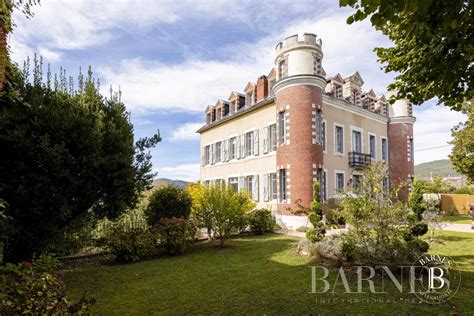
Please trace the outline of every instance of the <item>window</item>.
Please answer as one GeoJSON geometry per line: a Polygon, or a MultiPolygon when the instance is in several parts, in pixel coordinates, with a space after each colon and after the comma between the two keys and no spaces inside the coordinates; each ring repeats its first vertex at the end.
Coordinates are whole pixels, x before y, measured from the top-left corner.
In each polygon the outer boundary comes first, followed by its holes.
{"type": "Polygon", "coordinates": [[[211,183],[211,181],[209,180],[205,180],[204,179],[203,184],[205,187],[209,187],[211,183]]]}
{"type": "Polygon", "coordinates": [[[409,141],[408,155],[409,159],[408,160],[412,162],[414,161],[414,145],[413,138],[410,138],[409,141]]]}
{"type": "Polygon", "coordinates": [[[276,151],[277,144],[276,131],[276,124],[273,124],[269,126],[269,152],[276,151]]]}
{"type": "Polygon", "coordinates": [[[387,140],[386,138],[382,138],[381,143],[382,160],[383,160],[387,161],[388,155],[388,145],[387,140]]]}
{"type": "Polygon", "coordinates": [[[238,178],[236,177],[230,177],[228,180],[228,184],[230,188],[236,192],[238,192],[238,178]]]}
{"type": "Polygon", "coordinates": [[[335,152],[340,154],[344,154],[344,128],[341,126],[335,126],[335,152]]]}
{"type": "Polygon", "coordinates": [[[336,84],[335,87],[335,91],[334,89],[335,95],[335,97],[338,98],[342,98],[343,96],[343,89],[342,85],[336,84]]]}
{"type": "Polygon", "coordinates": [[[230,112],[230,107],[229,103],[225,103],[223,109],[223,117],[229,114],[230,112]]]}
{"type": "Polygon", "coordinates": [[[270,199],[273,200],[277,200],[277,177],[276,173],[271,173],[270,175],[269,173],[270,189],[270,199]]]}
{"type": "Polygon", "coordinates": [[[250,156],[254,154],[254,132],[249,132],[245,134],[245,144],[246,156],[250,156]]]}
{"type": "Polygon", "coordinates": [[[279,112],[278,117],[278,141],[279,145],[286,143],[286,131],[285,112],[283,111],[281,112],[279,112]]]}
{"type": "Polygon", "coordinates": [[[278,67],[278,78],[280,79],[286,76],[285,61],[283,60],[279,62],[278,67]]]}
{"type": "Polygon", "coordinates": [[[236,157],[237,144],[236,143],[236,137],[234,137],[230,139],[229,146],[229,160],[235,159],[236,157]]]}
{"type": "Polygon", "coordinates": [[[204,160],[204,164],[206,165],[210,164],[211,152],[211,147],[212,146],[208,145],[206,146],[205,147],[204,160]]]}
{"type": "Polygon", "coordinates": [[[369,143],[370,153],[371,159],[376,159],[376,136],[374,135],[369,135],[369,143]]]}
{"type": "Polygon", "coordinates": [[[336,192],[343,192],[344,190],[344,173],[336,173],[336,179],[335,183],[336,187],[335,188],[336,192]]]}
{"type": "Polygon", "coordinates": [[[356,174],[352,175],[352,188],[358,188],[362,181],[362,175],[354,175],[356,174]]]}
{"type": "Polygon", "coordinates": [[[322,111],[317,111],[316,114],[316,140],[317,144],[319,144],[323,145],[323,137],[324,139],[323,130],[323,122],[322,111]]]}
{"type": "Polygon", "coordinates": [[[357,131],[353,130],[352,133],[352,151],[358,153],[362,153],[362,136],[360,131],[357,131]]]}
{"type": "Polygon", "coordinates": [[[254,201],[258,201],[259,200],[258,181],[258,175],[249,175],[251,176],[246,176],[244,180],[244,189],[249,192],[250,192],[254,201]]]}
{"type": "Polygon", "coordinates": [[[389,183],[388,178],[384,178],[382,181],[383,190],[384,192],[384,196],[387,196],[389,189],[389,183]]]}
{"type": "Polygon", "coordinates": [[[327,197],[326,192],[327,192],[326,187],[327,189],[326,171],[322,169],[319,169],[318,172],[318,178],[320,185],[320,197],[322,202],[323,202],[327,201],[327,197]]]}
{"type": "Polygon", "coordinates": [[[322,132],[323,136],[322,139],[323,151],[327,151],[327,143],[326,126],[327,125],[326,121],[323,121],[322,124],[322,132]]]}
{"type": "Polygon", "coordinates": [[[279,177],[280,197],[280,201],[283,201],[287,199],[286,182],[286,169],[280,169],[279,172],[279,177]]]}
{"type": "Polygon", "coordinates": [[[249,191],[247,192],[252,192],[253,190],[253,178],[255,177],[251,176],[246,176],[245,178],[245,182],[244,187],[245,185],[245,190],[249,191]]]}
{"type": "Polygon", "coordinates": [[[216,157],[216,163],[222,161],[222,142],[217,142],[215,146],[216,154],[215,153],[216,157]]]}
{"type": "Polygon", "coordinates": [[[254,101],[253,103],[253,92],[250,92],[246,94],[246,105],[247,107],[253,105],[254,101]]]}

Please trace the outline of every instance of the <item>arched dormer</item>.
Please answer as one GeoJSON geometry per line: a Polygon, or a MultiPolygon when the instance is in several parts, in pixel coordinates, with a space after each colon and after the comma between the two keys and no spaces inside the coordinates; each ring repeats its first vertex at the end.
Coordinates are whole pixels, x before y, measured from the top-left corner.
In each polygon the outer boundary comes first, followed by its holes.
{"type": "Polygon", "coordinates": [[[249,82],[246,86],[244,90],[245,94],[245,107],[247,108],[255,104],[255,90],[256,84],[251,82],[249,82]]]}

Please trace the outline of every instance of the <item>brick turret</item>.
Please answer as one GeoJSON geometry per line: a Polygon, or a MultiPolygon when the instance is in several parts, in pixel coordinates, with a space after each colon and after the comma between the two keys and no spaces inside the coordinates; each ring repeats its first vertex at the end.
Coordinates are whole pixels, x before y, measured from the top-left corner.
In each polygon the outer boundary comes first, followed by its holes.
{"type": "Polygon", "coordinates": [[[317,137],[317,120],[322,119],[322,97],[326,82],[322,74],[322,62],[321,40],[317,40],[316,35],[305,33],[303,41],[299,41],[297,35],[291,36],[278,44],[276,50],[275,68],[277,73],[277,80],[273,88],[273,92],[275,96],[278,138],[277,157],[276,156],[279,198],[278,203],[278,214],[288,214],[287,209],[295,206],[295,201],[300,199],[303,205],[309,205],[312,198],[312,183],[316,178],[318,171],[323,166],[323,150],[321,142],[317,137]],[[283,177],[286,177],[286,196],[281,192],[283,177]]]}
{"type": "Polygon", "coordinates": [[[414,175],[414,157],[413,134],[413,125],[416,120],[412,115],[412,106],[408,100],[404,99],[400,99],[389,106],[389,115],[390,119],[388,127],[389,161],[389,174],[391,188],[402,184],[406,184],[399,192],[399,200],[406,202],[411,189],[411,185],[414,175]]]}

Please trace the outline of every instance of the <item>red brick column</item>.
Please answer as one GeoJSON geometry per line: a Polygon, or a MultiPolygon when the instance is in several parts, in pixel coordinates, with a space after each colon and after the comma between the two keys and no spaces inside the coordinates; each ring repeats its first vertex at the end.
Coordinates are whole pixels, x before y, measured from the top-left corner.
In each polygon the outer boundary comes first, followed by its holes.
{"type": "Polygon", "coordinates": [[[312,199],[313,169],[314,165],[319,166],[323,166],[323,149],[321,144],[315,144],[314,137],[314,131],[313,112],[318,108],[322,108],[322,93],[321,88],[313,85],[303,85],[305,84],[285,88],[277,92],[276,97],[276,103],[277,119],[279,112],[285,111],[287,140],[286,144],[278,145],[276,157],[277,165],[277,170],[282,169],[287,169],[287,190],[288,200],[286,204],[279,201],[277,210],[279,214],[288,215],[292,214],[286,209],[295,207],[295,201],[300,198],[303,205],[308,206],[312,199]]]}
{"type": "MultiPolygon", "coordinates": [[[[414,163],[413,159],[409,159],[410,153],[410,141],[413,137],[413,118],[409,118],[409,120],[400,122],[397,121],[389,123],[388,128],[389,160],[389,176],[391,189],[403,183],[411,184],[411,180],[414,175],[414,163]]],[[[410,191],[410,186],[402,188],[399,192],[399,200],[406,202],[410,191]]]]}

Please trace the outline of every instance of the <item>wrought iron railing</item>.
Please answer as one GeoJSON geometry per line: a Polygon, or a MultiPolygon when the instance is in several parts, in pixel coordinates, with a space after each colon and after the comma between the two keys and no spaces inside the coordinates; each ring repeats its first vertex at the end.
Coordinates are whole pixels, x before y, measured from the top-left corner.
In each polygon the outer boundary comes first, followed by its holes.
{"type": "Polygon", "coordinates": [[[350,152],[349,155],[349,165],[354,168],[363,168],[369,166],[371,162],[371,158],[370,154],[366,154],[357,152],[350,152]]]}

